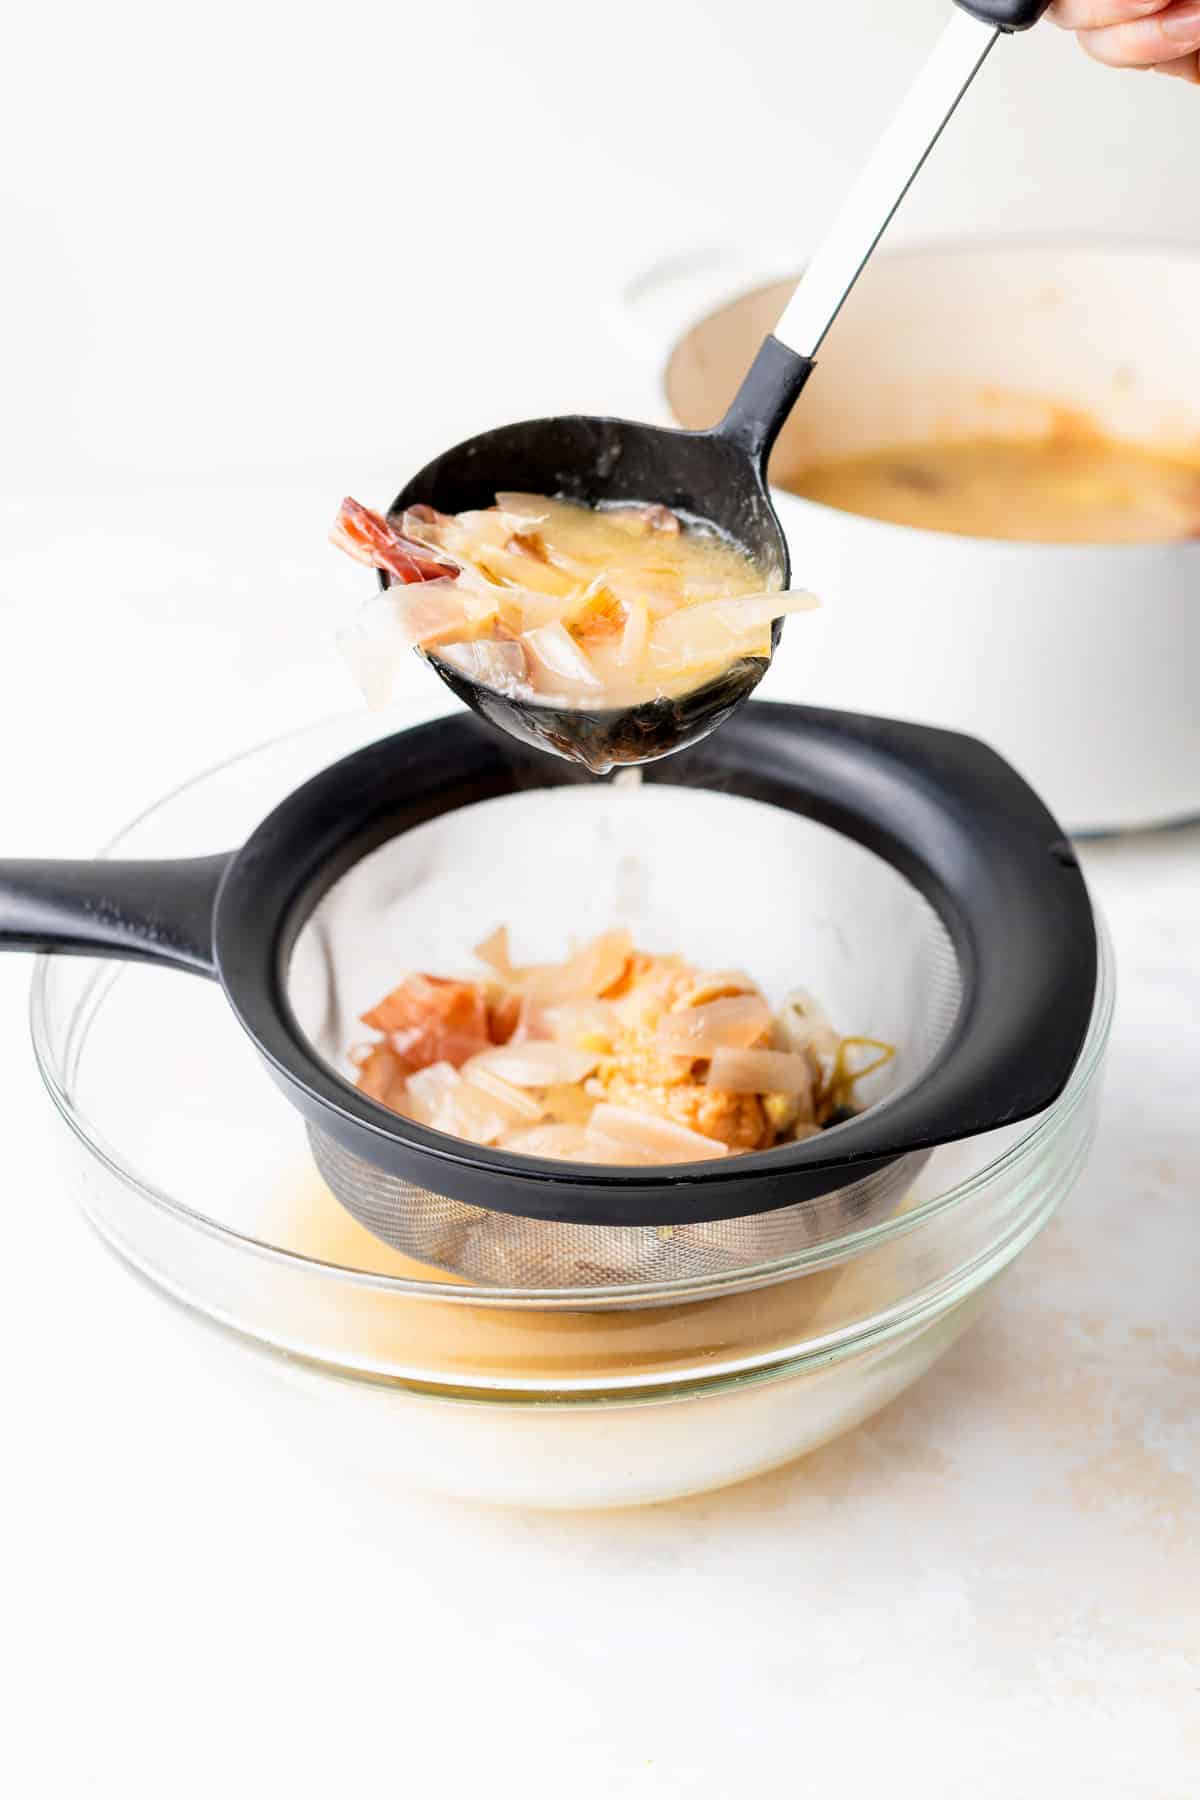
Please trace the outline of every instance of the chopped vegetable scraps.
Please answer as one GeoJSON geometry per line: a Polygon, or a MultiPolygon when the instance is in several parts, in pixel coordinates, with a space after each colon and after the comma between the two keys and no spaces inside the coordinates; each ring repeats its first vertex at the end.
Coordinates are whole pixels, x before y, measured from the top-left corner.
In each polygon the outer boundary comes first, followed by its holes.
{"type": "Polygon", "coordinates": [[[737,971],[704,972],[677,956],[638,951],[626,930],[607,931],[557,964],[515,965],[507,930],[501,926],[476,947],[482,974],[470,980],[411,974],[362,1018],[379,1037],[352,1052],[358,1085],[372,1099],[425,1125],[480,1144],[561,1160],[642,1166],[712,1159],[803,1140],[843,1117],[854,1104],[856,1085],[893,1058],[893,1047],[865,1037],[840,1037],[811,996],[798,991],[774,1010],[749,976],[737,971]]]}
{"type": "Polygon", "coordinates": [[[593,508],[572,501],[506,492],[494,507],[449,516],[426,506],[409,508],[394,522],[352,500],[344,501],[330,537],[336,546],[414,591],[406,605],[382,605],[378,596],[342,636],[343,653],[372,705],[393,688],[402,656],[415,647],[454,674],[508,696],[568,707],[619,708],[687,694],[743,659],[769,657],[773,621],[816,606],[810,594],[769,590],[757,565],[712,527],[682,519],[662,505],[593,508]]]}

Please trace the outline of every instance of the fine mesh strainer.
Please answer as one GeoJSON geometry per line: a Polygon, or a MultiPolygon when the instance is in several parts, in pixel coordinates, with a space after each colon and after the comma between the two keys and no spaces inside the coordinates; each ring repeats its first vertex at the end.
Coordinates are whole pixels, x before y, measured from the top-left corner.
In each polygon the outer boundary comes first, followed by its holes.
{"type": "Polygon", "coordinates": [[[605,1288],[749,1268],[780,1259],[894,1209],[931,1147],[1034,1115],[1059,1096],[1081,1048],[1093,1002],[1097,950],[1090,904],[1075,859],[1045,807],[1005,763],[974,740],[926,728],[778,705],[751,705],[711,740],[651,770],[640,790],[598,784],[459,715],[403,733],[348,757],[295,792],[235,854],[177,863],[0,863],[0,946],[158,961],[215,977],[284,1092],[305,1116],[315,1160],[337,1199],[374,1234],[417,1259],[503,1287],[605,1288]],[[413,967],[453,971],[472,943],[505,921],[530,961],[564,953],[568,940],[622,922],[646,949],[682,951],[701,967],[747,966],[775,1000],[798,985],[815,992],[841,1029],[897,1045],[895,1061],[864,1085],[862,1114],[810,1140],[763,1153],[664,1169],[596,1167],[521,1156],[452,1139],[385,1110],[353,1087],[346,1051],[362,1034],[356,1018],[413,967]]]}
{"type": "Polygon", "coordinates": [[[876,1173],[790,1207],[750,1217],[666,1226],[595,1226],[564,1221],[532,1220],[473,1207],[389,1176],[310,1124],[307,1132],[318,1170],[340,1203],[373,1234],[407,1255],[479,1282],[510,1288],[577,1289],[653,1285],[761,1268],[888,1215],[897,1206],[930,1153],[920,1151],[899,1158],[876,1173]]]}
{"type": "MultiPolygon", "coordinates": [[[[963,997],[958,960],[936,910],[892,864],[827,825],[735,793],[660,781],[634,789],[611,783],[527,789],[445,813],[384,844],[350,868],[325,896],[297,937],[288,972],[289,1001],[304,1036],[336,1071],[349,1069],[348,1051],[365,1036],[360,1017],[409,967],[451,972],[501,918],[511,925],[520,962],[566,951],[566,930],[586,939],[618,922],[646,949],[685,951],[701,968],[744,966],[778,999],[801,983],[854,1032],[897,1046],[896,1060],[863,1086],[862,1099],[877,1104],[923,1077],[949,1037],[963,997]]],[[[405,1254],[506,1286],[558,1287],[680,1279],[770,1262],[892,1210],[915,1173],[922,1151],[798,1205],[743,1218],[617,1229],[560,1220],[553,1225],[482,1209],[397,1181],[314,1125],[309,1133],[316,1161],[329,1186],[363,1225],[405,1254]]]]}

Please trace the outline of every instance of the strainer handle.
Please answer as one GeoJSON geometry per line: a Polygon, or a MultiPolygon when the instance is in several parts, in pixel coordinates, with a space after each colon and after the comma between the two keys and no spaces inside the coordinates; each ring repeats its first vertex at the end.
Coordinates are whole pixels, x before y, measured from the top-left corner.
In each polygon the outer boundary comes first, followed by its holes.
{"type": "Polygon", "coordinates": [[[157,963],[216,978],[212,924],[217,891],[231,855],[219,855],[195,859],[131,861],[0,860],[0,949],[94,956],[157,963]]]}

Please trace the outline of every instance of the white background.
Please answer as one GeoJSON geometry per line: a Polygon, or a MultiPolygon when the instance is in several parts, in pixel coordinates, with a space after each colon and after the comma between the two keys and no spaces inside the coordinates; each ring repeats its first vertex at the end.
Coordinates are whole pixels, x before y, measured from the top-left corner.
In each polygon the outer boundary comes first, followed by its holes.
{"type": "MultiPolygon", "coordinates": [[[[1149,1075],[1166,1044],[1182,1071],[1195,1061],[1195,834],[1095,852],[1092,871],[1116,924],[1126,983],[1102,1148],[1067,1217],[1021,1267],[999,1311],[915,1397],[811,1463],[738,1492],[638,1516],[549,1521],[355,1491],[312,1445],[302,1458],[274,1441],[271,1419],[188,1350],[163,1305],[109,1260],[42,1173],[48,1115],[24,1042],[25,967],[0,969],[0,1057],[9,1158],[2,1322],[8,1402],[4,1612],[17,1667],[0,1754],[7,1791],[23,1796],[506,1792],[549,1795],[1057,1795],[1180,1800],[1195,1793],[1195,1377],[1194,1092],[1149,1075]]],[[[615,297],[636,269],[681,248],[739,241],[806,248],[944,12],[942,0],[613,0],[593,13],[543,3],[86,5],[70,0],[5,18],[0,75],[0,239],[4,252],[0,721],[6,852],[83,853],[175,780],[234,748],[354,700],[327,643],[356,584],[322,544],[328,514],[344,490],[383,500],[431,450],[477,426],[546,406],[647,409],[646,375],[623,360],[615,297]]],[[[904,236],[1064,227],[1195,237],[1200,100],[1182,84],[1106,74],[1048,29],[997,54],[903,219],[904,236]]]]}
{"type": "MultiPolygon", "coordinates": [[[[620,278],[664,253],[732,238],[785,243],[803,254],[947,11],[943,0],[610,0],[590,13],[555,0],[263,4],[263,0],[216,0],[188,9],[142,0],[62,4],[9,9],[0,77],[0,238],[7,268],[0,374],[8,480],[58,491],[96,480],[320,467],[339,485],[415,436],[427,448],[547,400],[600,411],[619,402],[605,315],[620,278]]],[[[1063,227],[1177,236],[1196,232],[1195,96],[1184,84],[1099,70],[1050,27],[997,53],[902,218],[904,235],[1063,227]]]]}

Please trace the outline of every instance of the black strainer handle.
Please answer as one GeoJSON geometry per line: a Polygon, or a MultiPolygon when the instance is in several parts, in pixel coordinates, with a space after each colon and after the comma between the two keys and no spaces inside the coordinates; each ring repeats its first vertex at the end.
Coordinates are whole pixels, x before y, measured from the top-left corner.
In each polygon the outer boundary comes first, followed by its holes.
{"type": "Polygon", "coordinates": [[[131,861],[0,860],[0,949],[86,955],[162,964],[215,978],[212,923],[217,891],[232,856],[219,855],[196,859],[131,861]]]}

